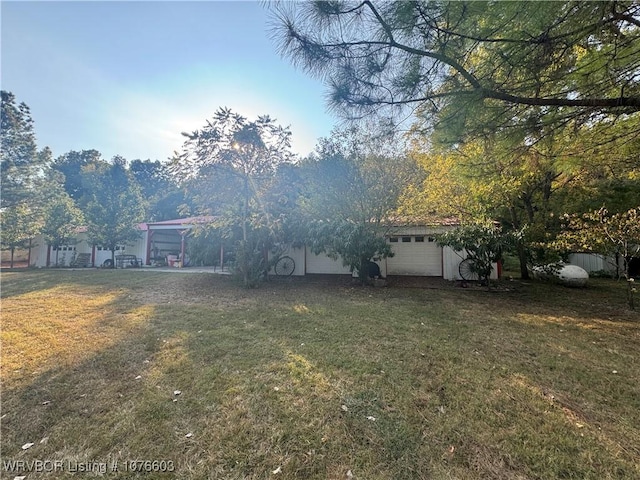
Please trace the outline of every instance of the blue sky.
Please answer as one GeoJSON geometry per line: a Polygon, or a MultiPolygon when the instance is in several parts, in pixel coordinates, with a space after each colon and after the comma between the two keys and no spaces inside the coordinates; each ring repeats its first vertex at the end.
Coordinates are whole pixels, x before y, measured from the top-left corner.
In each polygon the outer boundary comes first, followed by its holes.
{"type": "Polygon", "coordinates": [[[39,147],[49,146],[56,157],[70,150],[98,149],[107,160],[118,153],[128,159],[166,160],[184,142],[180,132],[198,129],[220,107],[225,106],[252,119],[264,113],[276,118],[279,124],[291,126],[294,151],[304,156],[312,150],[318,137],[327,136],[337,120],[326,111],[325,89],[319,81],[298,70],[278,55],[275,42],[271,39],[268,13],[262,3],[233,1],[183,2],[51,2],[1,1],[1,86],[31,107],[39,147]]]}

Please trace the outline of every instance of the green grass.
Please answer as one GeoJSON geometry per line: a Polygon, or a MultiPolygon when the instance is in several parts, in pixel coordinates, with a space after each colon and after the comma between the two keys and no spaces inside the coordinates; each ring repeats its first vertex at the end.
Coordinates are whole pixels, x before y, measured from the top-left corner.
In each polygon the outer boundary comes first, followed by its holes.
{"type": "MultiPolygon", "coordinates": [[[[494,291],[462,289],[437,280],[418,288],[391,282],[390,288],[360,288],[340,280],[290,279],[245,291],[224,277],[140,272],[92,271],[2,272],[2,460],[61,460],[64,469],[78,462],[119,463],[119,472],[110,472],[105,478],[136,478],[124,470],[125,460],[172,461],[175,472],[140,474],[140,478],[294,479],[347,479],[347,472],[360,479],[547,479],[552,478],[601,479],[640,478],[640,315],[625,308],[624,284],[602,279],[581,290],[534,283],[507,282],[494,291]],[[29,441],[36,444],[25,451],[21,447],[29,441]]],[[[61,471],[31,474],[27,478],[61,478],[61,471]]],[[[2,469],[1,478],[19,474],[2,469]]]]}

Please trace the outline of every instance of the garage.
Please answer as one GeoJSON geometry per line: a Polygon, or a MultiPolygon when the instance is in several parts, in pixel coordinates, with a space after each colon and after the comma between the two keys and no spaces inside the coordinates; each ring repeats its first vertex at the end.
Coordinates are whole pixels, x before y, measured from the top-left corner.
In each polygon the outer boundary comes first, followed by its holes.
{"type": "Polygon", "coordinates": [[[428,276],[443,276],[443,260],[442,249],[436,242],[434,237],[427,235],[399,235],[389,237],[387,241],[391,244],[394,256],[386,259],[386,269],[387,275],[405,275],[428,276]]]}

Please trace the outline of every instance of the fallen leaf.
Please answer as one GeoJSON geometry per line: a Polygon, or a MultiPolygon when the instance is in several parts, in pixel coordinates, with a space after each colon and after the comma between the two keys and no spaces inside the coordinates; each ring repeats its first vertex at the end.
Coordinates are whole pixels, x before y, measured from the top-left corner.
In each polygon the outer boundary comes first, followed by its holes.
{"type": "Polygon", "coordinates": [[[52,402],[48,400],[41,403],[43,404],[41,405],[45,406],[50,404],[52,402]]]}
{"type": "Polygon", "coordinates": [[[348,407],[347,406],[343,404],[342,406],[341,404],[341,409],[346,412],[348,411],[348,407]]]}
{"type": "Polygon", "coordinates": [[[367,416],[366,418],[371,421],[375,421],[376,419],[375,417],[371,416],[367,416]]]}
{"type": "Polygon", "coordinates": [[[48,436],[43,438],[42,438],[40,442],[40,444],[46,444],[48,441],[49,437],[48,436]]]}
{"type": "Polygon", "coordinates": [[[139,375],[135,377],[135,380],[138,380],[142,378],[142,377],[143,376],[139,375]]]}
{"type": "Polygon", "coordinates": [[[348,470],[346,474],[346,477],[349,479],[353,478],[353,474],[351,470],[348,470]]]}
{"type": "Polygon", "coordinates": [[[26,450],[30,448],[35,444],[33,443],[27,443],[22,446],[23,451],[24,450],[26,450]]]}
{"type": "Polygon", "coordinates": [[[15,476],[13,480],[25,480],[26,478],[26,476],[15,476]]]}
{"type": "Polygon", "coordinates": [[[282,470],[280,465],[278,468],[272,471],[272,474],[277,474],[281,473],[282,470]]]}
{"type": "Polygon", "coordinates": [[[193,435],[193,433],[187,433],[185,436],[185,438],[191,438],[193,435]]]}
{"type": "Polygon", "coordinates": [[[613,370],[612,373],[613,374],[618,374],[618,371],[617,370],[613,370]]]}
{"type": "Polygon", "coordinates": [[[182,392],[179,390],[174,390],[174,395],[179,396],[177,395],[181,395],[182,392]]]}

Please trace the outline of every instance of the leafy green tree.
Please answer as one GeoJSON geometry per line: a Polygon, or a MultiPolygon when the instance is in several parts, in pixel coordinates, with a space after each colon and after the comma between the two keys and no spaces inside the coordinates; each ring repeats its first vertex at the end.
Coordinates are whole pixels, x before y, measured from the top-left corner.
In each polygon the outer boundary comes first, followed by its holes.
{"type": "Polygon", "coordinates": [[[481,281],[490,289],[490,279],[493,263],[501,260],[503,251],[509,247],[513,240],[513,235],[503,232],[498,228],[490,223],[478,223],[464,225],[454,230],[439,234],[436,238],[439,245],[451,247],[455,251],[465,251],[467,258],[471,260],[472,271],[477,274],[481,281]]]}
{"type": "Polygon", "coordinates": [[[76,243],[78,228],[83,224],[83,217],[82,213],[70,196],[60,187],[55,194],[51,196],[44,211],[43,225],[41,231],[45,242],[50,246],[54,247],[56,252],[55,265],[59,267],[59,256],[60,246],[65,245],[71,245],[76,243]]]}
{"type": "Polygon", "coordinates": [[[391,247],[386,241],[386,236],[393,227],[395,213],[401,193],[417,172],[414,163],[401,153],[391,154],[391,149],[384,149],[384,135],[368,134],[357,127],[333,131],[331,137],[320,140],[315,154],[301,164],[304,186],[300,203],[300,210],[306,234],[304,240],[314,253],[325,253],[332,258],[341,257],[345,266],[349,266],[352,272],[357,272],[363,284],[368,280],[368,265],[370,261],[385,258],[392,255],[391,247]]]}
{"type": "Polygon", "coordinates": [[[41,227],[41,216],[39,211],[35,211],[26,204],[22,203],[20,204],[6,207],[0,211],[0,221],[1,227],[0,245],[2,249],[10,251],[10,268],[14,267],[14,256],[16,249],[28,248],[31,241],[39,232],[41,227]]]}
{"type": "Polygon", "coordinates": [[[140,234],[138,224],[144,220],[145,202],[136,181],[126,168],[126,161],[123,157],[115,156],[110,164],[101,163],[89,165],[83,169],[84,180],[91,195],[84,212],[87,222],[88,234],[93,243],[104,247],[112,252],[112,266],[115,266],[115,251],[119,245],[131,243],[139,238],[140,234]]]}
{"type": "Polygon", "coordinates": [[[630,142],[626,133],[634,121],[618,121],[617,128],[622,135],[609,141],[606,148],[597,146],[601,137],[600,124],[581,128],[578,133],[559,129],[551,134],[540,132],[537,137],[499,130],[490,135],[447,148],[434,148],[428,140],[416,134],[412,147],[412,154],[425,173],[425,180],[407,191],[404,196],[402,210],[406,213],[434,212],[439,216],[455,216],[465,221],[498,220],[508,231],[523,232],[513,246],[519,259],[522,278],[528,278],[528,264],[548,262],[548,252],[543,246],[560,231],[560,216],[566,212],[586,212],[600,205],[606,205],[617,212],[626,210],[640,201],[640,164],[637,159],[638,138],[630,142]]]}
{"type": "Polygon", "coordinates": [[[272,244],[279,240],[279,223],[270,210],[266,199],[278,166],[291,161],[293,157],[290,148],[290,130],[276,124],[275,120],[266,115],[252,121],[225,108],[220,108],[202,129],[183,134],[187,137],[182,152],[172,162],[171,170],[173,175],[181,180],[183,187],[190,191],[195,205],[201,214],[216,215],[216,226],[236,245],[236,271],[245,287],[255,287],[269,267],[265,254],[272,244]]]}
{"type": "Polygon", "coordinates": [[[83,175],[83,170],[92,165],[106,164],[107,162],[101,158],[101,154],[96,150],[70,151],[58,157],[51,166],[54,170],[64,175],[64,188],[67,193],[76,203],[79,207],[84,208],[90,199],[91,195],[83,175]]]}
{"type": "Polygon", "coordinates": [[[631,259],[640,257],[640,206],[613,215],[605,208],[579,215],[564,215],[563,220],[564,231],[550,245],[560,251],[569,252],[575,251],[598,253],[607,256],[622,257],[624,264],[624,275],[628,282],[628,302],[631,309],[635,308],[634,301],[635,284],[629,270],[631,259]]]}
{"type": "Polygon", "coordinates": [[[194,206],[189,204],[184,192],[172,176],[168,165],[159,161],[143,160],[136,159],[131,162],[129,166],[129,170],[133,175],[140,187],[143,196],[147,199],[148,203],[147,213],[145,218],[149,221],[159,221],[177,218],[180,214],[179,212],[186,207],[188,209],[194,206]]]}
{"type": "Polygon", "coordinates": [[[2,184],[2,194],[0,198],[0,208],[13,207],[26,203],[32,202],[37,199],[37,189],[44,170],[50,159],[50,152],[48,147],[38,153],[30,110],[25,103],[18,104],[13,94],[2,90],[1,95],[0,155],[0,169],[2,184]]]}
{"type": "Polygon", "coordinates": [[[273,6],[282,53],[308,72],[325,80],[331,89],[330,104],[350,117],[406,112],[405,107],[415,108],[431,127],[443,124],[451,140],[456,141],[470,131],[486,133],[509,123],[534,133],[541,126],[551,128],[574,120],[580,124],[637,113],[640,109],[640,57],[636,48],[640,35],[640,5],[636,2],[528,2],[448,1],[378,2],[366,0],[360,2],[344,1],[288,3],[273,6]]]}

